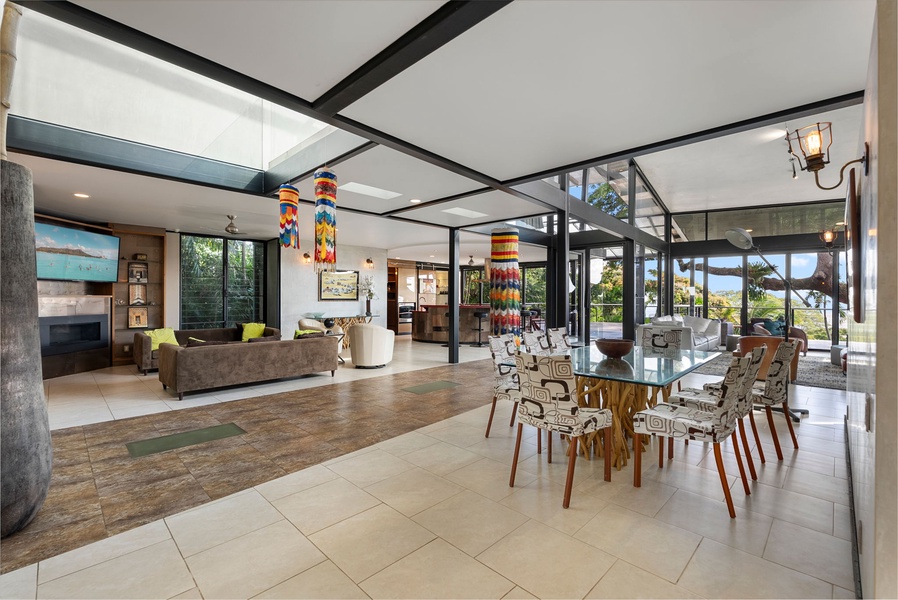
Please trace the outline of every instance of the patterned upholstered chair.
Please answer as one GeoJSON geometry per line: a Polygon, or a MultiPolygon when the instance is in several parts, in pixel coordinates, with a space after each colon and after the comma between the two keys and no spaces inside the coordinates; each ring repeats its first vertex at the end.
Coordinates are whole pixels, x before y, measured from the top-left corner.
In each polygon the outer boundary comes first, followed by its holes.
{"type": "MultiPolygon", "coordinates": [[[[772,414],[772,405],[782,405],[795,450],[799,447],[790,416],[788,401],[788,383],[791,362],[801,346],[801,340],[796,339],[781,343],[777,347],[766,376],[766,381],[762,383],[760,389],[758,385],[750,391],[750,404],[762,404],[765,408],[778,460],[783,460],[782,453],[772,414]]],[[[765,459],[755,423],[752,416],[751,423],[762,463],[765,459]]]]}
{"type": "Polygon", "coordinates": [[[550,328],[546,331],[549,343],[553,353],[560,354],[568,353],[572,348],[567,332],[564,328],[550,328]]]}
{"type": "Polygon", "coordinates": [[[568,436],[571,441],[567,474],[562,508],[569,508],[579,437],[604,428],[604,480],[611,481],[611,448],[612,414],[610,410],[580,407],[577,400],[577,387],[570,356],[540,356],[518,352],[515,357],[516,368],[520,379],[521,397],[518,409],[518,429],[509,485],[513,488],[524,423],[551,432],[555,431],[568,436]]]}
{"type": "Polygon", "coordinates": [[[509,428],[513,425],[520,397],[520,389],[519,380],[516,368],[507,363],[513,363],[517,348],[514,334],[505,334],[497,337],[491,336],[488,341],[493,361],[495,379],[491,410],[486,430],[485,437],[489,437],[490,430],[495,411],[497,401],[501,399],[514,402],[509,428]]]}
{"type": "Polygon", "coordinates": [[[547,333],[542,331],[534,332],[522,332],[522,351],[531,354],[539,356],[547,356],[552,354],[552,348],[547,333]]]}
{"type": "Polygon", "coordinates": [[[659,436],[659,468],[663,467],[664,447],[662,437],[687,439],[712,443],[718,471],[730,517],[735,519],[735,512],[719,444],[731,436],[736,427],[737,415],[736,407],[737,397],[736,390],[748,374],[751,357],[734,358],[728,369],[718,398],[712,411],[702,411],[694,408],[666,403],[659,404],[652,408],[641,411],[634,415],[634,487],[641,487],[641,436],[653,434],[659,436]]]}
{"type": "Polygon", "coordinates": [[[646,326],[640,328],[641,334],[639,345],[645,348],[651,348],[656,350],[675,349],[692,348],[692,344],[690,339],[684,346],[683,330],[681,329],[666,327],[654,327],[646,326]]]}
{"type": "MultiPolygon", "coordinates": [[[[735,390],[736,400],[737,423],[750,473],[753,480],[757,480],[757,476],[749,446],[744,421],[744,417],[751,414],[751,400],[752,386],[756,380],[766,354],[766,346],[760,346],[753,349],[749,355],[750,361],[748,371],[735,390]]],[[[711,389],[703,389],[687,388],[670,397],[669,402],[705,411],[713,410],[722,392],[722,383],[711,389]]],[[[735,430],[732,439],[740,473],[746,495],[751,493],[746,479],[743,465],[740,457],[735,430]]],[[[672,459],[672,445],[668,456],[672,459]]],[[[760,446],[757,433],[754,437],[760,446]]],[[[763,454],[761,449],[760,454],[763,463],[763,454]]]]}

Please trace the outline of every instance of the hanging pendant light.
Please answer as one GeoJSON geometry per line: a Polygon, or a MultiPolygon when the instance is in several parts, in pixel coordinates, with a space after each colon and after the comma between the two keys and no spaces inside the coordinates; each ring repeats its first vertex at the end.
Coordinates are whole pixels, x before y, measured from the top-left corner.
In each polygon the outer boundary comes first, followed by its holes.
{"type": "Polygon", "coordinates": [[[337,178],[334,172],[325,167],[314,172],[314,179],[316,200],[315,217],[315,246],[314,257],[317,271],[336,271],[336,198],[337,178]]]}
{"type": "Polygon", "coordinates": [[[234,235],[239,233],[239,230],[234,221],[237,217],[236,215],[227,215],[228,219],[230,220],[229,224],[225,227],[225,231],[230,234],[234,235]]]}

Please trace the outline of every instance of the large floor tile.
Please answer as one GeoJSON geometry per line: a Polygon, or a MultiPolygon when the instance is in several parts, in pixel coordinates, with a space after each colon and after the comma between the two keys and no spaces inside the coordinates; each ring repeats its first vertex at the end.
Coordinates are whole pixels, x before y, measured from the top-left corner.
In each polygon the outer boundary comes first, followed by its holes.
{"type": "Polygon", "coordinates": [[[167,540],[38,585],[37,598],[89,598],[93,599],[168,598],[192,588],[196,585],[190,572],[172,540],[167,540]]]}
{"type": "Polygon", "coordinates": [[[413,520],[471,556],[476,556],[506,535],[528,521],[527,517],[519,513],[471,491],[464,491],[416,515],[413,520]]]}
{"type": "Polygon", "coordinates": [[[529,517],[569,535],[573,535],[577,531],[605,506],[606,502],[596,499],[590,492],[590,487],[579,490],[572,490],[570,508],[564,509],[562,505],[564,493],[564,486],[545,479],[537,479],[533,483],[520,487],[516,486],[513,493],[501,500],[501,504],[529,517]]]}
{"type": "Polygon", "coordinates": [[[592,590],[587,594],[586,599],[639,599],[643,598],[662,599],[691,599],[700,597],[692,593],[623,560],[617,560],[612,567],[592,590]]]}
{"type": "Polygon", "coordinates": [[[377,448],[399,457],[423,448],[430,446],[439,442],[436,438],[413,431],[382,442],[376,445],[377,448]]]}
{"type": "Polygon", "coordinates": [[[587,544],[534,521],[530,521],[501,540],[477,557],[480,561],[519,586],[540,598],[583,598],[613,565],[614,557],[587,544]]]}
{"type": "Polygon", "coordinates": [[[183,556],[188,557],[250,532],[264,527],[283,519],[283,515],[256,491],[252,489],[166,518],[165,521],[183,556]]]}
{"type": "Polygon", "coordinates": [[[156,544],[172,538],[164,522],[160,520],[134,529],[126,532],[41,561],[38,580],[41,584],[49,581],[156,544]]]}
{"type": "Polygon", "coordinates": [[[311,535],[309,539],[319,548],[344,572],[356,582],[361,582],[380,570],[416,550],[437,536],[388,506],[382,504],[378,506],[347,519],[311,535]]]}
{"type": "Polygon", "coordinates": [[[831,584],[735,549],[709,539],[704,539],[687,566],[677,585],[706,598],[825,598],[831,596],[831,584]]]}
{"type": "Polygon", "coordinates": [[[437,539],[396,562],[361,583],[361,587],[373,598],[459,598],[501,598],[514,587],[513,583],[443,540],[437,539]]]}
{"type": "Polygon", "coordinates": [[[637,488],[633,486],[631,478],[618,477],[607,499],[610,503],[621,506],[650,517],[655,516],[662,506],[677,492],[677,488],[646,478],[642,480],[641,487],[637,488]]]}
{"type": "Polygon", "coordinates": [[[840,478],[796,469],[787,476],[782,487],[788,490],[840,504],[844,506],[849,506],[849,499],[848,480],[840,478]]]}
{"type": "Polygon", "coordinates": [[[655,517],[659,520],[757,556],[763,555],[773,518],[744,509],[739,510],[735,519],[730,518],[723,500],[716,501],[680,489],[664,506],[655,517]]]}
{"type": "Polygon", "coordinates": [[[768,560],[845,588],[852,588],[854,583],[851,542],[782,521],[775,521],[763,557],[768,560]]]}
{"type": "Polygon", "coordinates": [[[5,600],[15,600],[32,599],[36,598],[37,588],[38,568],[38,564],[33,564],[26,567],[0,575],[0,599],[5,600]]]}
{"type": "Polygon", "coordinates": [[[365,491],[407,516],[412,516],[444,500],[461,492],[464,488],[441,477],[419,468],[414,468],[366,487],[365,491]]]}
{"type": "MultiPolygon", "coordinates": [[[[702,495],[712,499],[723,499],[723,492],[719,476],[716,470],[711,470],[681,462],[677,460],[670,462],[666,461],[663,469],[657,468],[657,462],[649,466],[653,461],[643,460],[643,482],[647,479],[652,479],[660,483],[702,495]]],[[[730,486],[738,477],[738,472],[731,473],[726,471],[727,479],[730,486]]]]}
{"type": "Polygon", "coordinates": [[[321,465],[315,465],[310,467],[256,486],[256,490],[269,501],[273,501],[338,478],[339,476],[331,470],[321,465]]]}
{"type": "Polygon", "coordinates": [[[307,539],[287,521],[283,520],[217,546],[186,559],[198,587],[205,598],[250,598],[325,560],[325,556],[307,539]]]}
{"type": "Polygon", "coordinates": [[[802,494],[761,484],[755,484],[752,488],[752,496],[745,496],[739,488],[734,488],[732,497],[738,515],[740,506],[753,512],[763,514],[778,519],[783,520],[824,533],[831,534],[833,523],[833,503],[802,494]]]}
{"type": "Polygon", "coordinates": [[[269,589],[254,597],[260,599],[308,599],[349,600],[370,598],[357,585],[330,561],[325,561],[269,589]]]}
{"type": "Polygon", "coordinates": [[[701,540],[701,536],[615,505],[608,505],[580,530],[574,537],[671,582],[676,583],[693,552],[701,540]]]}
{"type": "Polygon", "coordinates": [[[380,504],[380,500],[344,479],[340,478],[275,500],[272,504],[304,534],[309,535],[380,504]]]}
{"type": "MultiPolygon", "coordinates": [[[[509,486],[510,464],[504,464],[488,458],[484,458],[445,475],[445,478],[491,499],[498,501],[513,493],[516,489],[509,486]]],[[[527,485],[535,480],[536,476],[519,467],[516,473],[516,486],[522,486],[527,485]]]]}
{"type": "Polygon", "coordinates": [[[462,448],[466,448],[475,444],[479,444],[484,440],[485,422],[483,427],[477,427],[463,423],[458,423],[454,422],[449,426],[430,433],[431,436],[444,442],[452,444],[462,448]]]}
{"type": "Polygon", "coordinates": [[[400,458],[381,450],[375,450],[329,466],[337,474],[360,487],[364,487],[413,468],[414,465],[400,458]]]}
{"type": "Polygon", "coordinates": [[[482,455],[443,441],[410,453],[403,456],[403,459],[438,475],[445,475],[469,464],[482,459],[482,455]]]}

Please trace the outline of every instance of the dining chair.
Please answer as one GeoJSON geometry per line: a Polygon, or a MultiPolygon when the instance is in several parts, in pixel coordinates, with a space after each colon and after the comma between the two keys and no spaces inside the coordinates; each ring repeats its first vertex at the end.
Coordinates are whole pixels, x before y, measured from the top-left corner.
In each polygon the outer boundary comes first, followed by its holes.
{"type": "Polygon", "coordinates": [[[488,439],[498,399],[514,402],[509,428],[513,425],[520,397],[520,389],[519,380],[516,368],[512,365],[517,349],[514,334],[510,333],[499,336],[489,336],[489,346],[493,362],[495,380],[491,409],[485,435],[488,439]]]}
{"type": "MultiPolygon", "coordinates": [[[[737,425],[742,442],[751,478],[757,481],[757,474],[748,442],[744,421],[744,417],[751,414],[751,400],[752,386],[756,380],[766,353],[766,346],[755,347],[747,357],[750,359],[748,370],[734,392],[736,396],[737,425]]],[[[687,388],[670,397],[669,402],[705,411],[712,410],[716,404],[722,391],[722,385],[714,390],[687,388]]],[[[750,489],[748,485],[738,447],[738,441],[735,430],[732,436],[738,466],[746,495],[750,495],[750,489]]],[[[672,444],[669,446],[669,458],[673,458],[672,444]]],[[[757,442],[758,436],[754,435],[757,442]]]]}
{"type": "Polygon", "coordinates": [[[733,358],[726,373],[719,397],[712,411],[703,411],[695,408],[667,403],[659,404],[652,408],[641,411],[634,415],[634,487],[641,487],[641,435],[655,434],[659,439],[659,468],[663,468],[664,445],[661,437],[682,438],[712,443],[718,472],[730,517],[735,518],[735,511],[723,462],[719,443],[730,438],[736,427],[736,389],[744,380],[748,374],[751,357],[733,358]]]}
{"type": "Polygon", "coordinates": [[[581,407],[578,402],[576,381],[570,355],[539,356],[519,351],[514,357],[519,378],[521,396],[518,411],[518,428],[509,484],[513,488],[524,423],[549,431],[550,437],[553,430],[570,438],[569,459],[562,507],[569,508],[575,465],[581,436],[604,429],[604,480],[610,482],[612,450],[611,446],[612,414],[608,409],[589,408],[581,407]]]}
{"type": "Polygon", "coordinates": [[[548,328],[546,332],[550,346],[553,352],[561,354],[569,352],[572,348],[567,332],[565,328],[548,328]]]}
{"type": "Polygon", "coordinates": [[[552,348],[547,333],[542,331],[534,332],[523,332],[521,345],[523,350],[527,353],[539,356],[547,356],[552,354],[552,348]]]}
{"type": "MultiPolygon", "coordinates": [[[[749,406],[756,404],[764,405],[778,460],[783,460],[782,452],[774,422],[772,411],[773,405],[781,405],[783,410],[795,449],[800,449],[793,426],[788,404],[788,382],[790,371],[790,366],[794,356],[801,346],[801,341],[797,339],[779,344],[769,367],[762,389],[755,388],[750,391],[749,406]]],[[[762,464],[765,460],[753,414],[749,410],[751,425],[762,464]]]]}
{"type": "MultiPolygon", "coordinates": [[[[657,352],[661,351],[689,349],[692,348],[692,340],[684,340],[682,337],[683,330],[666,327],[654,327],[644,326],[640,328],[642,332],[642,338],[638,341],[641,347],[657,352]]],[[[652,389],[661,389],[665,398],[671,394],[672,384],[669,384],[662,388],[654,388],[652,389]]],[[[681,381],[677,381],[677,386],[678,390],[682,389],[681,381]]]]}

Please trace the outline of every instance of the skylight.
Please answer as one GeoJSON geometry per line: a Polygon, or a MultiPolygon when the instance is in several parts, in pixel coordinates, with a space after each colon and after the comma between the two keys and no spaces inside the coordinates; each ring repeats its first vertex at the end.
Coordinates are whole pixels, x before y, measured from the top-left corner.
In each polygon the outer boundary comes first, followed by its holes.
{"type": "Polygon", "coordinates": [[[338,189],[386,200],[392,199],[401,196],[402,194],[382,189],[367,185],[354,182],[350,182],[338,186],[338,189]]]}
{"type": "Polygon", "coordinates": [[[487,214],[471,210],[458,207],[447,209],[443,209],[442,213],[443,212],[451,214],[468,218],[480,218],[488,216],[487,214]]]}

